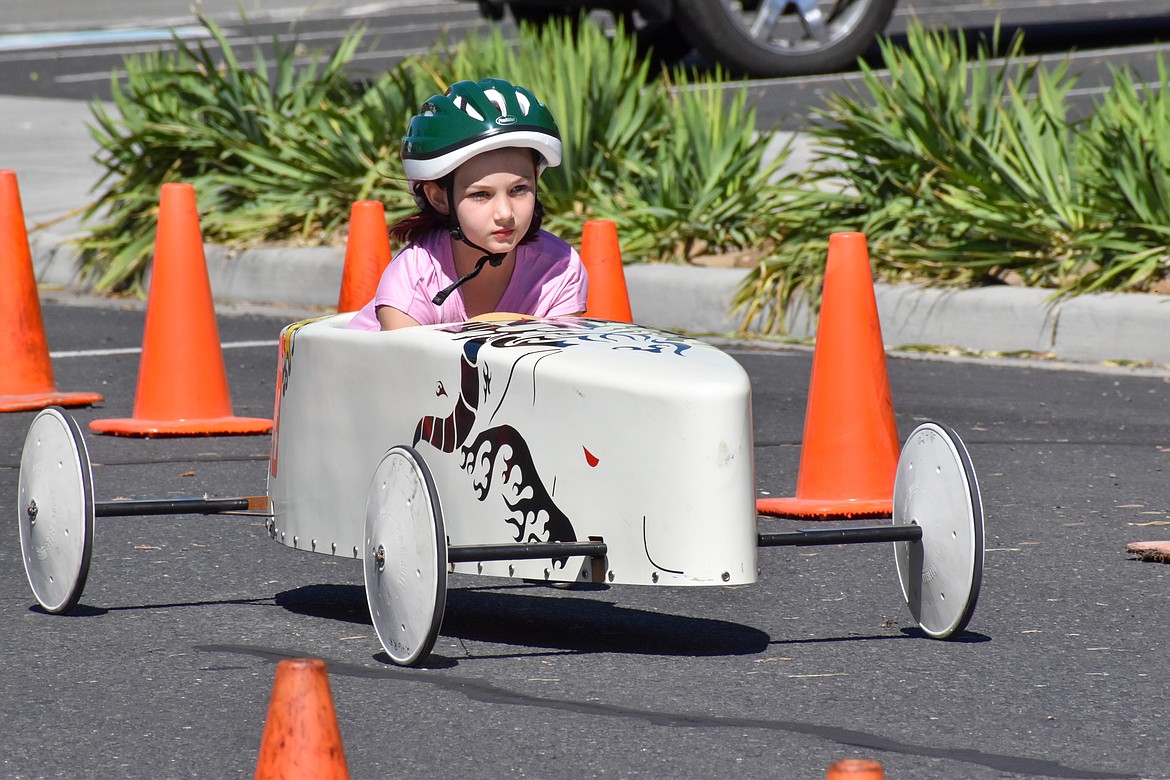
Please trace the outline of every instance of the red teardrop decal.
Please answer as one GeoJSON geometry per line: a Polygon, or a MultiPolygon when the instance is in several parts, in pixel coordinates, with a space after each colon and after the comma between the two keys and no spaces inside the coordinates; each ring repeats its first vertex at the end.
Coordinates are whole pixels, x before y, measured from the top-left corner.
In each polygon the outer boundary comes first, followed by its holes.
{"type": "Polygon", "coordinates": [[[599,460],[596,456],[591,453],[588,449],[583,447],[583,449],[587,464],[591,467],[594,467],[598,464],[599,460]]]}

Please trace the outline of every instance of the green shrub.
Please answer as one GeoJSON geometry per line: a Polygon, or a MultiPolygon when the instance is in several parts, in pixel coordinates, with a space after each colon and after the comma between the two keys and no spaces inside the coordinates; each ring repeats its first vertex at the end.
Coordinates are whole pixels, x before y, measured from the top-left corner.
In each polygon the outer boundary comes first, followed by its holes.
{"type": "Polygon", "coordinates": [[[691,81],[679,74],[655,80],[623,31],[611,38],[588,21],[522,29],[515,46],[496,31],[461,46],[440,45],[429,56],[407,61],[364,87],[351,83],[347,69],[362,39],[360,30],[350,34],[324,63],[301,67],[294,56],[295,46],[276,42],[272,64],[256,49],[252,67],[244,67],[219,28],[203,19],[222,54],[176,40],[177,53],[126,59],[127,81],[113,84],[117,117],[94,105],[105,190],[86,216],[96,225],[81,243],[87,270],[101,289],[138,290],[152,248],[158,188],[167,181],[187,181],[196,188],[205,239],[239,246],[274,241],[309,243],[336,242],[343,233],[353,200],[382,200],[391,222],[415,209],[400,168],[399,145],[410,117],[423,101],[456,80],[502,75],[531,89],[550,106],[563,133],[564,164],[545,173],[541,185],[549,229],[575,243],[587,218],[609,218],[619,222],[626,259],[682,260],[704,251],[760,246],[776,233],[778,189],[766,181],[783,159],[762,165],[768,134],[759,133],[742,89],[728,107],[714,87],[719,74],[691,81]]]}
{"type": "Polygon", "coordinates": [[[1158,82],[1154,89],[1141,88],[1129,69],[1115,71],[1113,85],[1088,122],[1082,145],[1094,186],[1094,201],[1098,210],[1116,219],[1115,233],[1110,236],[1111,261],[1079,287],[1084,291],[1103,289],[1157,289],[1165,286],[1170,264],[1170,71],[1160,54],[1157,60],[1158,82]]]}
{"type": "Polygon", "coordinates": [[[206,239],[241,246],[263,242],[340,243],[353,201],[370,198],[384,202],[391,222],[414,210],[397,151],[408,120],[424,99],[458,80],[500,75],[530,88],[549,105],[563,133],[564,164],[545,173],[541,185],[549,229],[576,243],[585,220],[602,217],[617,222],[626,261],[689,261],[705,254],[735,253],[755,263],[735,297],[745,327],[779,331],[788,305],[798,293],[817,305],[830,233],[845,230],[865,232],[878,279],[958,285],[1005,283],[1044,286],[1066,295],[1092,290],[1162,290],[1170,267],[1170,71],[1159,58],[1159,83],[1144,88],[1128,70],[1115,71],[1113,88],[1085,119],[1073,117],[1068,96],[1079,80],[1066,59],[1053,65],[1025,62],[1022,36],[1001,47],[998,32],[971,52],[963,36],[911,25],[904,48],[882,41],[882,71],[862,65],[859,88],[828,98],[810,134],[818,152],[809,170],[781,175],[789,148],[766,160],[772,133],[759,128],[742,85],[727,98],[721,74],[652,73],[620,26],[612,37],[584,19],[521,30],[516,41],[506,41],[498,31],[406,61],[368,84],[353,84],[350,68],[363,34],[355,29],[332,54],[305,65],[294,55],[298,46],[278,43],[269,62],[256,48],[246,68],[213,22],[203,21],[221,52],[177,40],[175,53],[126,58],[127,79],[113,82],[116,116],[94,105],[104,190],[85,216],[94,226],[81,241],[86,271],[101,289],[138,291],[153,245],[158,191],[169,180],[195,185],[206,239]]]}
{"type": "Polygon", "coordinates": [[[1170,222],[1170,101],[1166,69],[1159,62],[1160,87],[1140,89],[1127,71],[1116,71],[1113,87],[1085,120],[1074,118],[1068,95],[1078,81],[1066,58],[1051,66],[1023,62],[1023,38],[1017,35],[1000,58],[998,32],[970,56],[963,36],[911,25],[905,49],[882,41],[883,72],[862,66],[861,85],[850,94],[830,96],[821,114],[825,122],[811,129],[820,154],[801,186],[826,194],[823,210],[751,273],[737,293],[736,304],[746,319],[762,316],[765,328],[777,329],[792,292],[803,289],[816,301],[822,275],[827,234],[839,229],[866,232],[877,278],[960,285],[1007,283],[1053,288],[1059,296],[1099,289],[1144,290],[1165,281],[1170,253],[1166,252],[1170,222]]]}
{"type": "Polygon", "coordinates": [[[278,46],[271,65],[256,47],[253,69],[244,69],[219,28],[206,18],[203,22],[221,49],[219,59],[202,44],[195,48],[177,39],[177,52],[126,58],[126,82],[113,81],[113,98],[118,115],[112,115],[99,104],[92,106],[97,124],[90,129],[100,148],[98,159],[106,168],[101,195],[84,216],[96,226],[80,243],[86,273],[95,279],[98,289],[138,289],[153,245],[158,193],[163,183],[182,180],[195,186],[202,214],[201,223],[206,240],[247,243],[272,240],[316,242],[329,237],[343,224],[350,202],[366,197],[389,195],[391,211],[407,207],[380,183],[397,164],[397,140],[415,102],[417,83],[408,78],[408,68],[379,81],[363,94],[349,82],[346,67],[361,38],[360,31],[348,36],[329,59],[304,66],[296,64],[293,49],[278,46]]]}

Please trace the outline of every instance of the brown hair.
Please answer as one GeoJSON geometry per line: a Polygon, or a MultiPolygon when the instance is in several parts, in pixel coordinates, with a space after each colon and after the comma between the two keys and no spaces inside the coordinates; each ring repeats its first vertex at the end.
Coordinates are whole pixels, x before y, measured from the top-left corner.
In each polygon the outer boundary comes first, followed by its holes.
{"type": "MultiPolygon", "coordinates": [[[[412,189],[417,203],[422,204],[418,211],[396,222],[390,229],[390,237],[395,240],[404,244],[410,243],[433,231],[449,229],[450,224],[447,216],[442,214],[431,204],[424,191],[423,182],[413,182],[412,189]]],[[[440,182],[444,187],[446,182],[440,182]]]]}

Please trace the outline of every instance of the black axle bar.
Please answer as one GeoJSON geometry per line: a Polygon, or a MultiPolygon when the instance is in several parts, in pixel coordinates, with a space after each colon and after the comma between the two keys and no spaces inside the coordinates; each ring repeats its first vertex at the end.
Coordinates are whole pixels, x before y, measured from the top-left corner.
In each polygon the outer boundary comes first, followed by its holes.
{"type": "Polygon", "coordinates": [[[236,511],[259,510],[266,510],[268,506],[267,496],[253,497],[225,498],[220,499],[198,498],[117,500],[94,502],[95,517],[140,516],[175,514],[213,514],[236,511]]]}
{"type": "Polygon", "coordinates": [[[896,525],[892,526],[868,526],[766,533],[758,534],[758,547],[789,546],[805,546],[891,542],[918,541],[922,540],[922,528],[917,525],[896,525]]]}
{"type": "MultiPolygon", "coordinates": [[[[266,495],[253,497],[219,498],[132,499],[94,502],[95,517],[138,516],[176,514],[214,514],[232,512],[267,510],[269,506],[266,495]]],[[[869,526],[763,533],[758,534],[758,547],[830,545],[912,541],[921,541],[923,529],[916,525],[895,525],[891,526],[869,526]]],[[[448,547],[448,559],[453,563],[499,560],[528,560],[577,556],[604,557],[609,549],[604,542],[568,542],[564,543],[525,543],[490,545],[461,545],[448,547]]]]}
{"type": "Polygon", "coordinates": [[[574,556],[603,557],[607,554],[607,544],[602,542],[568,542],[566,543],[524,543],[489,545],[460,545],[448,547],[448,560],[452,563],[459,563],[504,560],[558,559],[574,556]]]}

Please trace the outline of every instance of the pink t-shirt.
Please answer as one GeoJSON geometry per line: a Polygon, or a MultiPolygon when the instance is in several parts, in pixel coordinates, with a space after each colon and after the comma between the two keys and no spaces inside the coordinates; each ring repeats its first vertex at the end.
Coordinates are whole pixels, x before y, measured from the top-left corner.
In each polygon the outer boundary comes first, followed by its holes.
{"type": "MultiPolygon", "coordinates": [[[[390,306],[406,313],[422,325],[440,324],[465,321],[467,317],[461,288],[457,289],[438,307],[431,302],[434,295],[458,279],[451,250],[451,239],[445,231],[434,231],[404,248],[388,265],[381,278],[374,299],[353,316],[347,328],[380,331],[375,307],[390,306]]],[[[569,244],[545,231],[539,231],[535,239],[518,246],[515,269],[496,310],[540,317],[553,317],[584,311],[586,307],[587,275],[578,254],[569,244]]]]}

